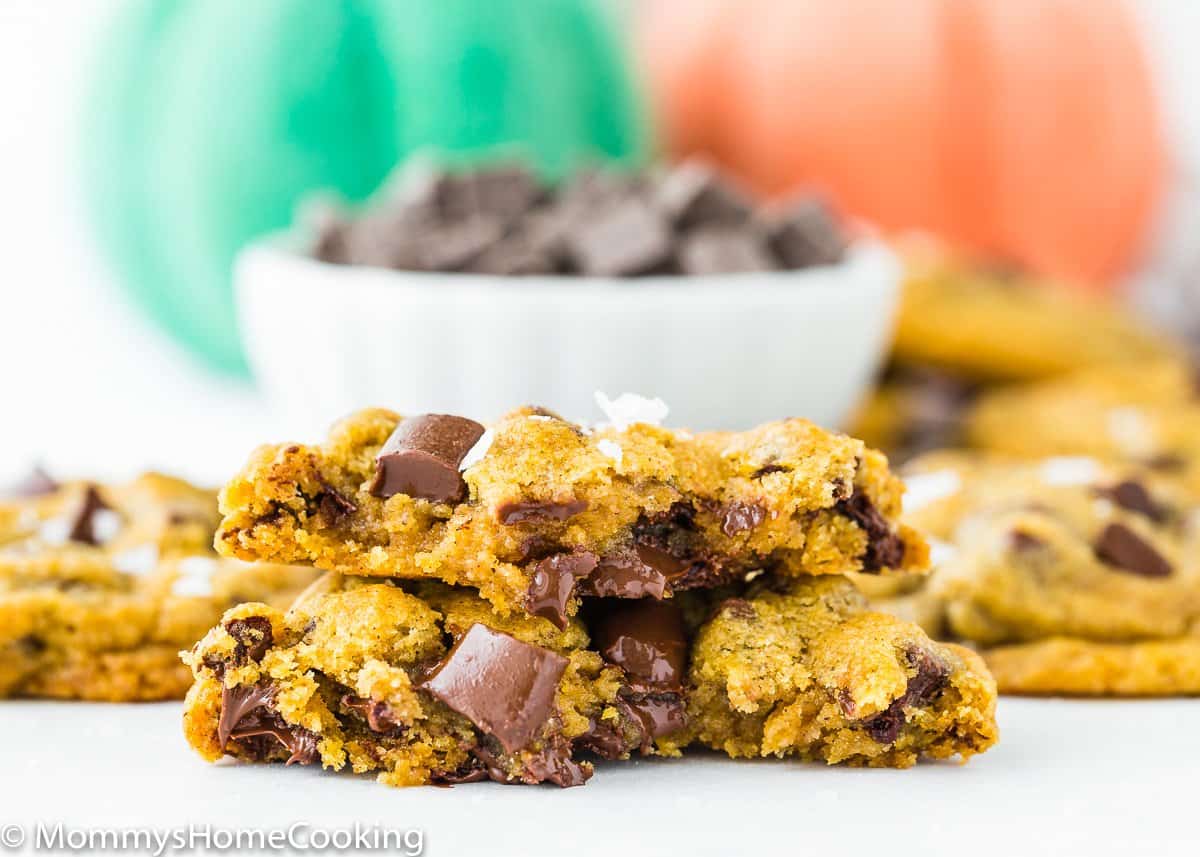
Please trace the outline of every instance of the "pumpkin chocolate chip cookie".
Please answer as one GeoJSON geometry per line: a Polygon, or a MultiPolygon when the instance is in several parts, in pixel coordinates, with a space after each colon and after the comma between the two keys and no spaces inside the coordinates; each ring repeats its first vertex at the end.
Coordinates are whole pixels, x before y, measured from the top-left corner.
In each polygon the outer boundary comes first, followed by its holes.
{"type": "Polygon", "coordinates": [[[593,774],[593,759],[624,759],[635,753],[673,755],[696,740],[738,756],[790,754],[833,762],[907,767],[919,758],[981,753],[995,740],[994,685],[973,654],[931,642],[917,627],[871,613],[849,583],[835,578],[778,580],[742,591],[686,592],[673,600],[594,599],[560,629],[546,619],[523,614],[501,615],[473,592],[432,581],[395,581],[329,574],[285,613],[258,603],[235,607],[185,658],[197,677],[186,704],[185,733],[193,747],[209,761],[227,754],[251,762],[319,763],[330,769],[372,772],[389,785],[472,782],[581,784],[593,774]]]}
{"type": "Polygon", "coordinates": [[[591,430],[540,409],[525,408],[505,416],[489,428],[463,417],[426,414],[405,419],[387,410],[366,410],[343,420],[320,446],[289,444],[261,447],[221,494],[222,522],[216,543],[220,553],[249,560],[301,563],[353,575],[439,580],[474,587],[501,612],[544,616],[565,629],[581,597],[658,598],[735,581],[767,567],[781,574],[833,574],[924,569],[926,546],[914,531],[899,523],[901,484],[888,470],[885,458],[852,438],[828,432],[798,418],[772,423],[741,433],[687,433],[633,421],[591,430]]]}

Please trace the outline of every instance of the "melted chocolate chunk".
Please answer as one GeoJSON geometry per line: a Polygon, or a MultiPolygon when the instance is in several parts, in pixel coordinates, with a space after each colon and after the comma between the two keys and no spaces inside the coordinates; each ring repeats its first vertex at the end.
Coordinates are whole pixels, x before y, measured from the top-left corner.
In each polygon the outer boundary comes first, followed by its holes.
{"type": "Polygon", "coordinates": [[[331,525],[336,525],[346,517],[353,514],[357,511],[357,506],[334,488],[327,485],[319,496],[318,503],[319,514],[331,525]]]}
{"type": "Polygon", "coordinates": [[[732,537],[740,533],[751,531],[766,519],[767,512],[761,505],[735,501],[722,506],[722,532],[727,536],[732,537]]]}
{"type": "Polygon", "coordinates": [[[40,466],[35,466],[27,476],[8,489],[7,494],[12,497],[19,498],[30,498],[47,495],[56,491],[62,486],[55,480],[40,466]]]}
{"type": "Polygon", "coordinates": [[[593,643],[607,661],[622,668],[635,683],[661,690],[679,690],[682,686],[686,671],[687,643],[682,615],[678,607],[671,603],[644,599],[608,605],[595,621],[593,643]]]}
{"type": "Polygon", "coordinates": [[[634,749],[627,740],[618,725],[593,719],[589,724],[588,731],[575,740],[575,744],[579,749],[593,753],[602,758],[612,760],[621,758],[634,749]]]}
{"type": "Polygon", "coordinates": [[[901,565],[904,557],[904,543],[892,530],[886,520],[865,494],[855,493],[847,499],[838,502],[835,509],[863,529],[867,537],[867,546],[861,559],[864,572],[878,572],[886,568],[893,568],[901,565]]]}
{"type": "MultiPolygon", "coordinates": [[[[863,726],[871,737],[880,744],[890,744],[895,742],[906,721],[904,708],[924,705],[934,700],[948,682],[950,672],[948,667],[929,653],[919,649],[911,649],[905,653],[909,665],[917,671],[909,678],[904,694],[895,700],[883,711],[864,722],[863,726]]],[[[841,700],[843,710],[847,710],[847,701],[841,700]]],[[[848,701],[849,708],[854,709],[853,699],[848,701]]]]}
{"type": "Polygon", "coordinates": [[[1167,510],[1155,500],[1146,488],[1139,482],[1132,480],[1126,480],[1099,492],[1104,496],[1110,499],[1123,509],[1142,515],[1155,522],[1162,523],[1168,519],[1167,510]]]}
{"type": "Polygon", "coordinates": [[[547,742],[540,751],[531,755],[525,760],[523,782],[530,783],[550,782],[564,788],[584,785],[594,772],[590,765],[582,765],[573,759],[571,753],[571,745],[559,734],[553,739],[547,742]]]}
{"type": "Polygon", "coordinates": [[[383,701],[365,698],[350,694],[344,694],[341,699],[342,706],[353,711],[365,720],[372,731],[383,734],[393,734],[404,731],[407,727],[395,719],[393,711],[387,703],[383,701]]]}
{"type": "Polygon", "coordinates": [[[1171,564],[1152,546],[1130,528],[1121,523],[1111,523],[1105,527],[1094,546],[1094,551],[1098,559],[1115,569],[1150,578],[1161,578],[1170,576],[1173,571],[1171,564]]]}
{"type": "Polygon", "coordinates": [[[77,507],[71,520],[68,538],[72,541],[95,546],[100,543],[95,528],[95,519],[98,512],[112,509],[103,499],[95,485],[90,484],[86,486],[83,498],[77,507]]]}
{"type": "Polygon", "coordinates": [[[232,620],[225,624],[225,629],[235,641],[234,657],[238,665],[243,665],[250,661],[259,662],[273,643],[272,625],[268,618],[261,616],[251,616],[232,620]]]}
{"type": "Polygon", "coordinates": [[[547,521],[551,520],[564,521],[586,510],[588,506],[587,501],[571,498],[566,500],[544,501],[509,501],[501,504],[496,511],[497,520],[502,524],[511,525],[531,521],[547,521]]]}
{"type": "Polygon", "coordinates": [[[513,752],[527,745],[536,735],[553,711],[556,688],[568,662],[564,656],[538,646],[528,644],[476,623],[458,641],[437,667],[418,686],[455,711],[465,716],[484,732],[497,738],[507,752],[513,752]]]}
{"type": "Polygon", "coordinates": [[[218,723],[218,739],[223,750],[231,739],[236,741],[253,755],[265,760],[277,742],[291,753],[286,764],[310,764],[317,759],[318,735],[308,730],[287,724],[273,709],[274,690],[267,684],[224,688],[220,717],[218,723]]]}
{"type": "Polygon", "coordinates": [[[568,554],[558,554],[541,559],[535,567],[527,595],[526,606],[529,613],[547,619],[561,629],[567,628],[567,606],[574,592],[577,581],[591,574],[598,564],[597,556],[588,552],[577,552],[568,554]]]}
{"type": "Polygon", "coordinates": [[[686,708],[682,696],[676,692],[658,693],[645,693],[627,690],[618,695],[617,707],[628,719],[637,725],[641,736],[639,747],[643,754],[649,753],[654,739],[668,736],[686,727],[687,723],[686,708]]]}
{"type": "Polygon", "coordinates": [[[370,490],[374,495],[385,498],[400,494],[441,503],[459,502],[466,496],[466,486],[459,471],[461,461],[484,433],[484,426],[469,419],[450,415],[427,414],[404,419],[384,444],[377,458],[376,474],[370,490]]]}
{"type": "Polygon", "coordinates": [[[633,599],[648,597],[661,600],[665,595],[672,581],[681,577],[690,569],[691,563],[676,559],[666,552],[650,546],[640,544],[631,549],[601,558],[596,568],[581,588],[586,594],[602,597],[633,599]]]}

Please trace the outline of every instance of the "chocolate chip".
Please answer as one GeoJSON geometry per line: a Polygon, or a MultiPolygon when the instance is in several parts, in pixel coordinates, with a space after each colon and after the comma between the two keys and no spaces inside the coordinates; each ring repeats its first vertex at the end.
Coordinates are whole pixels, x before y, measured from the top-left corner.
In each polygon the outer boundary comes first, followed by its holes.
{"type": "Polygon", "coordinates": [[[567,628],[567,606],[572,596],[578,579],[586,577],[596,568],[598,561],[596,555],[586,552],[576,552],[549,556],[539,561],[534,569],[526,599],[527,610],[533,615],[548,619],[560,629],[567,628]]]}
{"type": "Polygon", "coordinates": [[[482,731],[497,738],[508,753],[526,746],[533,739],[552,713],[557,685],[568,663],[565,657],[549,650],[529,644],[476,623],[462,636],[443,660],[418,686],[447,706],[468,718],[482,731]]]}
{"type": "Polygon", "coordinates": [[[1103,562],[1119,570],[1150,578],[1169,577],[1173,571],[1171,564],[1138,534],[1124,524],[1110,523],[1102,531],[1094,547],[1096,556],[1103,562]]]}
{"type": "Polygon", "coordinates": [[[218,738],[220,745],[224,748],[237,725],[249,714],[264,706],[273,699],[274,691],[270,685],[240,685],[232,688],[224,687],[221,709],[218,724],[218,738]]]}
{"type": "Polygon", "coordinates": [[[749,200],[707,164],[698,160],[691,160],[674,167],[659,182],[656,195],[659,207],[679,228],[688,228],[704,224],[737,224],[746,222],[752,214],[752,206],[749,200]]]}
{"type": "Polygon", "coordinates": [[[442,503],[459,502],[466,496],[466,486],[459,471],[461,461],[484,433],[484,426],[469,419],[450,415],[427,414],[404,419],[384,444],[377,458],[376,475],[370,490],[374,495],[385,498],[400,494],[442,503]]]}
{"type": "Polygon", "coordinates": [[[784,268],[797,269],[818,265],[831,265],[841,261],[845,252],[845,243],[838,224],[826,205],[817,198],[809,198],[800,201],[772,220],[769,237],[770,245],[784,268]]]}
{"type": "Polygon", "coordinates": [[[903,563],[905,549],[903,542],[892,530],[888,522],[865,494],[855,493],[850,498],[838,502],[834,508],[862,528],[867,535],[867,546],[861,559],[864,573],[878,572],[886,568],[897,568],[903,563]]]}
{"type": "Polygon", "coordinates": [[[687,645],[682,614],[674,604],[646,599],[618,602],[604,606],[594,624],[594,644],[607,661],[622,668],[635,683],[661,690],[677,690],[682,687],[686,668],[687,645]]]}
{"type": "Polygon", "coordinates": [[[633,745],[628,742],[619,724],[592,719],[589,724],[587,732],[575,739],[575,745],[580,749],[596,754],[602,758],[612,760],[621,758],[633,749],[633,745]]]}
{"type": "Polygon", "coordinates": [[[1156,501],[1142,484],[1133,480],[1126,480],[1099,492],[1104,496],[1110,499],[1123,509],[1142,515],[1157,523],[1165,522],[1168,517],[1166,509],[1156,501]]]}
{"type": "Polygon", "coordinates": [[[596,214],[594,218],[582,224],[568,236],[568,244],[571,254],[582,273],[589,276],[629,276],[648,272],[668,261],[672,252],[672,239],[666,224],[653,208],[640,199],[629,198],[596,214]]]}
{"type": "Polygon", "coordinates": [[[677,254],[679,270],[683,275],[696,276],[775,270],[776,266],[761,236],[751,228],[715,227],[706,227],[689,232],[682,240],[677,254]]]}
{"type": "Polygon", "coordinates": [[[235,641],[234,657],[238,665],[245,665],[248,661],[259,662],[273,644],[273,632],[270,620],[262,616],[251,616],[231,620],[225,624],[225,629],[235,641]]]}
{"type": "Polygon", "coordinates": [[[727,536],[732,537],[740,533],[751,531],[764,521],[766,517],[766,509],[755,503],[748,503],[741,501],[734,501],[724,505],[721,512],[722,520],[721,530],[727,536]]]}
{"type": "Polygon", "coordinates": [[[383,734],[394,734],[402,731],[407,727],[395,719],[394,713],[390,706],[384,701],[365,698],[350,694],[344,694],[341,699],[341,703],[344,707],[353,711],[367,721],[368,726],[372,731],[383,734]]]}
{"type": "Polygon", "coordinates": [[[502,524],[511,525],[531,521],[545,521],[554,520],[563,521],[583,512],[588,508],[587,500],[579,500],[573,498],[543,501],[505,501],[496,508],[496,517],[502,524]]]}
{"type": "Polygon", "coordinates": [[[90,484],[85,487],[84,496],[76,508],[71,521],[68,538],[72,541],[95,546],[100,544],[99,534],[95,530],[96,517],[99,512],[112,509],[101,496],[96,486],[90,484]]]}
{"type": "Polygon", "coordinates": [[[47,495],[56,491],[62,486],[55,480],[40,466],[35,466],[28,475],[7,490],[7,495],[16,498],[30,498],[47,495]]]}

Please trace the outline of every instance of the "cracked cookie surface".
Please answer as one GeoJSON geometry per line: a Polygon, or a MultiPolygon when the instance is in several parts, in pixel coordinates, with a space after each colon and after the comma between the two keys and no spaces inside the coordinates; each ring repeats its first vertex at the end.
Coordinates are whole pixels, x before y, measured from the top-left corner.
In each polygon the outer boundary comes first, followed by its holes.
{"type": "Polygon", "coordinates": [[[974,655],[931,642],[917,627],[865,610],[865,601],[848,582],[835,578],[778,580],[711,592],[686,592],[671,601],[596,599],[561,630],[545,619],[518,614],[503,617],[472,592],[435,582],[379,580],[330,574],[315,585],[287,613],[251,603],[234,609],[185,657],[197,678],[186,704],[185,735],[194,748],[209,761],[228,754],[249,762],[319,763],[329,769],[371,772],[391,786],[486,780],[578,786],[593,774],[593,758],[623,759],[636,754],[676,754],[690,743],[702,742],[735,756],[788,755],[835,762],[906,767],[921,758],[980,753],[995,741],[994,686],[974,655]]]}
{"type": "Polygon", "coordinates": [[[387,410],[367,410],[343,420],[317,447],[292,444],[261,447],[222,492],[218,551],[245,559],[306,563],[347,574],[407,578],[429,577],[475,588],[501,612],[527,612],[552,619],[562,627],[578,608],[579,596],[654,597],[735,581],[766,567],[779,574],[833,574],[924,569],[927,558],[923,540],[899,522],[901,483],[889,472],[885,458],[857,441],[796,419],[763,425],[747,432],[689,434],[643,423],[590,431],[541,410],[526,408],[508,415],[488,429],[458,417],[424,415],[406,420],[387,410]]]}

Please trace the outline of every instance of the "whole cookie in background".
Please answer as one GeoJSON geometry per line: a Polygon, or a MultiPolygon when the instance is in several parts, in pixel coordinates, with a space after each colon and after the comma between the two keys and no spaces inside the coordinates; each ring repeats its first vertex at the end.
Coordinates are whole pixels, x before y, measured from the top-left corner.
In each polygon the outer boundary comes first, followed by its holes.
{"type": "Polygon", "coordinates": [[[1085,456],[1018,459],[995,455],[945,452],[918,458],[906,470],[910,491],[907,519],[930,535],[935,568],[928,579],[910,587],[873,590],[877,606],[917,617],[933,637],[966,642],[978,648],[994,673],[1002,693],[1060,693],[1084,695],[1183,695],[1200,693],[1200,523],[1194,491],[1178,479],[1145,467],[1108,463],[1085,456]]]}
{"type": "Polygon", "coordinates": [[[317,576],[308,569],[218,559],[210,549],[217,520],[215,493],[160,474],[146,474],[128,483],[115,485],[80,482],[59,484],[40,470],[14,488],[0,506],[0,696],[121,701],[179,699],[191,683],[178,651],[191,645],[228,608],[245,600],[259,600],[285,606],[317,576]]]}

